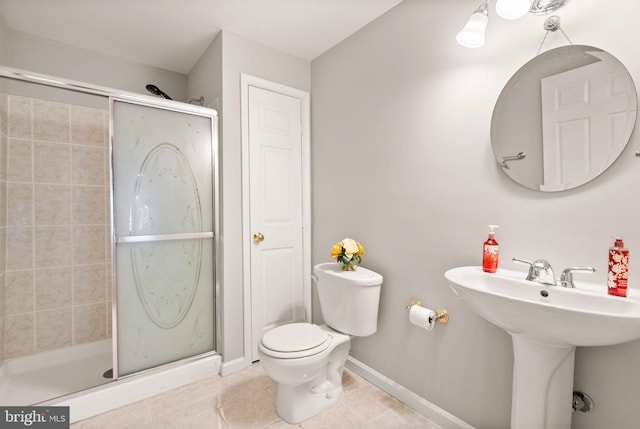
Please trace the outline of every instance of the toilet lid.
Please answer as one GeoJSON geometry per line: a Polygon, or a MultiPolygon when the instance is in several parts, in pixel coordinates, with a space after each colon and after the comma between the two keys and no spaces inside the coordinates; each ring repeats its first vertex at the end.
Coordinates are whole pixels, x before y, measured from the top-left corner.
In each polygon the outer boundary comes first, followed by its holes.
{"type": "Polygon", "coordinates": [[[323,350],[328,346],[330,338],[329,333],[321,329],[316,325],[308,323],[293,323],[277,327],[271,330],[264,335],[261,342],[263,346],[270,350],[283,353],[292,353],[306,351],[310,352],[314,349],[318,348],[320,350],[313,350],[314,354],[323,350]]]}

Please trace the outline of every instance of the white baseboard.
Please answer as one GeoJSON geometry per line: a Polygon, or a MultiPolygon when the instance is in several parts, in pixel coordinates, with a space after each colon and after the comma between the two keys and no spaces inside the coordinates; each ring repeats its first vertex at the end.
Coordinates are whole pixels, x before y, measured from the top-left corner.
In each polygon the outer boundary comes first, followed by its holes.
{"type": "Polygon", "coordinates": [[[350,356],[349,356],[345,366],[371,383],[429,419],[446,429],[475,429],[474,427],[465,422],[418,395],[350,356]]]}
{"type": "Polygon", "coordinates": [[[237,372],[241,371],[251,366],[251,361],[249,361],[243,357],[240,357],[233,360],[224,362],[222,363],[220,371],[220,375],[224,377],[237,372]]]}

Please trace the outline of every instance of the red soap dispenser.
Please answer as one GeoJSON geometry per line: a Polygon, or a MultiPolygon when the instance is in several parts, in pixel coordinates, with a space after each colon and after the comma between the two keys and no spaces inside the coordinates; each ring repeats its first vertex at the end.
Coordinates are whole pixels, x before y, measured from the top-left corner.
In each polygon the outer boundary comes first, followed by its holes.
{"type": "Polygon", "coordinates": [[[622,238],[616,236],[614,245],[609,249],[608,272],[608,277],[607,281],[608,289],[608,294],[623,297],[627,297],[628,274],[629,251],[624,246],[622,238]]]}
{"type": "Polygon", "coordinates": [[[483,247],[483,259],[482,264],[484,272],[492,273],[496,272],[498,267],[499,247],[499,243],[495,239],[495,228],[500,227],[497,225],[489,225],[489,234],[488,239],[484,242],[483,247]]]}

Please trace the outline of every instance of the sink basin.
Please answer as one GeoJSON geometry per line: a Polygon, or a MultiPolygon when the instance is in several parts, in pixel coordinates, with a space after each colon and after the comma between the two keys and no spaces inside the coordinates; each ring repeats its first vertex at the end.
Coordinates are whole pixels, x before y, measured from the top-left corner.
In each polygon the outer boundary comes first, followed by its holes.
{"type": "Polygon", "coordinates": [[[481,267],[470,266],[449,269],[445,274],[451,288],[476,314],[508,332],[512,336],[514,357],[511,420],[511,429],[571,429],[573,378],[576,346],[604,346],[632,341],[640,338],[640,300],[634,297],[623,298],[607,295],[606,285],[575,281],[576,289],[545,285],[525,280],[526,273],[500,269],[495,273],[484,273],[481,267]]]}
{"type": "Polygon", "coordinates": [[[483,272],[481,267],[468,266],[451,269],[445,273],[445,277],[451,284],[453,291],[467,303],[476,314],[512,334],[518,334],[533,341],[551,345],[592,346],[603,346],[627,342],[640,338],[640,300],[630,297],[624,298],[607,295],[606,286],[576,281],[576,289],[553,286],[548,286],[525,280],[526,273],[500,269],[494,274],[483,272]]]}

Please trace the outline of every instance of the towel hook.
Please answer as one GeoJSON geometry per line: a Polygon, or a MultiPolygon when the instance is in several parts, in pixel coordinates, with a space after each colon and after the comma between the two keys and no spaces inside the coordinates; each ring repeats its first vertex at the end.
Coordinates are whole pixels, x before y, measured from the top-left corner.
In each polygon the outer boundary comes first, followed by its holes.
{"type": "Polygon", "coordinates": [[[513,156],[507,156],[503,157],[503,160],[501,164],[501,167],[505,169],[509,169],[509,167],[506,162],[508,161],[512,161],[521,160],[526,158],[526,153],[524,152],[519,152],[517,155],[513,156]]]}

